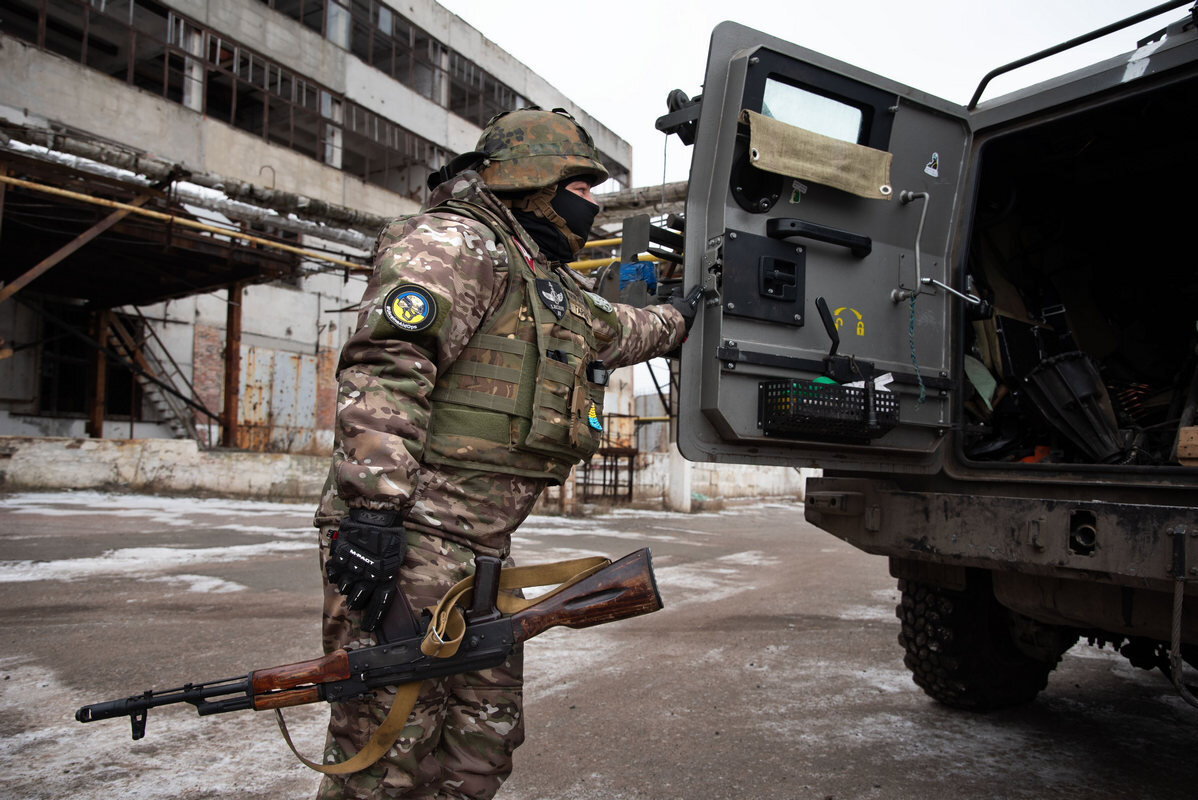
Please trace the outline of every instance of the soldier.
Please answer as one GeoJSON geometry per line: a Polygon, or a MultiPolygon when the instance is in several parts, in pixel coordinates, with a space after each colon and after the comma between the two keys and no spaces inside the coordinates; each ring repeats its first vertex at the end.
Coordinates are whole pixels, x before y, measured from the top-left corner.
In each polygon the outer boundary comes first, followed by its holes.
{"type": "MultiPolygon", "coordinates": [[[[597,450],[602,432],[602,399],[607,370],[668,353],[682,342],[695,311],[680,300],[644,309],[610,303],[587,290],[584,279],[564,266],[583,246],[597,212],[590,188],[608,177],[589,134],[565,112],[531,108],[499,115],[484,129],[477,148],[431,176],[428,211],[394,221],[380,234],[356,329],[341,352],[335,453],[316,520],[325,570],[324,650],[375,645],[374,630],[393,601],[400,611],[432,606],[452,585],[472,572],[476,553],[508,559],[512,532],[526,518],[544,487],[564,480],[574,465],[597,450]]],[[[510,772],[512,752],[523,740],[521,653],[498,668],[425,681],[406,726],[390,751],[369,769],[343,776],[325,776],[319,798],[491,798],[510,772]]],[[[385,716],[396,692],[381,690],[364,699],[332,705],[325,762],[342,761],[359,750],[385,716]]]]}

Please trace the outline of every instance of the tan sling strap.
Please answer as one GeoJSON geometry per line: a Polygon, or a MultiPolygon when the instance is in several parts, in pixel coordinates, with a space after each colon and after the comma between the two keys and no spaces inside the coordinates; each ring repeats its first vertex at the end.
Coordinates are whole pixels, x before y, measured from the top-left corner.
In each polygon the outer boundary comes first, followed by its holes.
{"type": "Polygon", "coordinates": [[[327,775],[336,775],[352,773],[368,768],[381,758],[392,746],[406,725],[407,719],[417,699],[421,684],[420,680],[396,686],[396,697],[388,714],[363,748],[353,756],[341,762],[332,764],[322,764],[309,760],[299,753],[293,743],[280,709],[275,709],[276,718],[285,741],[295,756],[307,767],[327,775]]]}
{"type": "MultiPolygon", "coordinates": [[[[295,749],[280,708],[275,709],[276,717],[285,742],[302,763],[320,773],[337,775],[355,772],[368,768],[389,751],[403,730],[418,697],[421,681],[414,681],[396,686],[396,697],[387,715],[366,744],[354,755],[339,763],[321,764],[305,758],[295,749]]],[[[503,569],[500,573],[499,588],[505,591],[558,584],[552,590],[530,600],[511,594],[499,594],[495,604],[501,613],[508,615],[519,612],[585,578],[610,564],[607,558],[596,556],[571,560],[503,569]]],[[[428,657],[448,658],[456,653],[466,630],[466,624],[461,608],[469,604],[472,598],[474,575],[459,582],[447,592],[435,607],[428,609],[433,615],[420,649],[428,657]]]]}

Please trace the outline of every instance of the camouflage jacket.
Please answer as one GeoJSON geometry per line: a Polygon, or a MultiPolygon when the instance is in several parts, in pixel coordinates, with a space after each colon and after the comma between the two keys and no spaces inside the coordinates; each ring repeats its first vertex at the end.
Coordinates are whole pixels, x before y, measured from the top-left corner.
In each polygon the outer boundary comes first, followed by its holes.
{"type": "MultiPolygon", "coordinates": [[[[469,171],[437,188],[425,213],[394,220],[380,235],[375,254],[375,265],[361,302],[357,326],[341,352],[335,450],[329,478],[315,524],[331,524],[344,515],[346,507],[399,509],[409,527],[441,534],[482,550],[505,551],[503,535],[522,520],[548,480],[495,473],[465,482],[452,481],[454,469],[427,457],[434,388],[475,341],[509,295],[509,255],[500,238],[486,223],[437,207],[451,198],[479,206],[502,221],[538,274],[553,274],[562,286],[574,286],[575,280],[563,267],[552,268],[509,212],[469,171]],[[448,510],[449,501],[429,495],[453,485],[453,532],[422,512],[425,504],[448,510]],[[522,500],[495,502],[488,514],[467,497],[474,493],[518,495],[522,500]],[[496,515],[515,517],[504,521],[468,519],[496,515]]],[[[641,309],[606,302],[594,295],[570,292],[592,305],[593,359],[612,369],[652,358],[677,347],[686,334],[682,316],[668,304],[641,309]]]]}

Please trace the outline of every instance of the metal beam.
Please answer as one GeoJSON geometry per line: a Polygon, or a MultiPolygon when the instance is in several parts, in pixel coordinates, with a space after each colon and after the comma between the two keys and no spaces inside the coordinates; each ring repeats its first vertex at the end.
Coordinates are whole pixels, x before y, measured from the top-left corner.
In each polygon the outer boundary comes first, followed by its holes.
{"type": "Polygon", "coordinates": [[[228,287],[224,376],[224,403],[223,407],[221,445],[230,448],[237,446],[239,435],[240,359],[242,315],[243,282],[235,282],[228,287]]]}
{"type": "Polygon", "coordinates": [[[354,270],[370,270],[370,266],[351,262],[306,249],[292,246],[260,237],[248,235],[235,229],[204,224],[184,217],[141,208],[137,205],[119,202],[10,177],[0,174],[0,182],[52,195],[110,208],[114,208],[164,222],[246,241],[246,242],[332,263],[354,270]]]}
{"type": "Polygon", "coordinates": [[[131,208],[119,208],[33,267],[0,290],[0,304],[5,301],[18,291],[107,230],[133,211],[133,207],[139,207],[153,198],[151,194],[143,194],[134,199],[131,203],[125,205],[131,208]]]}
{"type": "MultiPolygon", "coordinates": [[[[97,349],[93,352],[92,371],[92,396],[88,411],[87,434],[93,438],[103,438],[103,425],[106,412],[107,360],[105,349],[97,349]]],[[[92,315],[93,334],[96,341],[102,344],[107,344],[112,311],[105,309],[92,315]]]]}

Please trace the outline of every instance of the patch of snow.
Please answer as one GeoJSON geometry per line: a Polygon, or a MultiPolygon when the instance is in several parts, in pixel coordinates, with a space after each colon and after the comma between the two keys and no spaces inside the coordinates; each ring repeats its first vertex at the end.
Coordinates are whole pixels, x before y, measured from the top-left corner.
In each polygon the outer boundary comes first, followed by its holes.
{"type": "Polygon", "coordinates": [[[774,557],[769,556],[759,551],[743,551],[718,558],[717,562],[742,566],[758,567],[763,566],[772,566],[779,563],[779,559],[774,557]]]}
{"type": "Polygon", "coordinates": [[[225,515],[235,514],[260,516],[284,514],[304,515],[310,523],[315,508],[309,503],[291,503],[215,498],[195,498],[113,493],[86,490],[63,492],[29,492],[10,495],[0,500],[0,507],[17,510],[27,508],[47,515],[80,514],[97,514],[126,515],[132,511],[161,515],[177,524],[192,524],[178,519],[185,512],[191,513],[198,512],[225,515]]]}
{"type": "Polygon", "coordinates": [[[186,591],[197,593],[210,593],[214,594],[229,593],[245,590],[245,585],[212,576],[181,574],[151,579],[152,582],[160,582],[172,585],[181,583],[186,586],[186,591]]]}
{"type": "MultiPolygon", "coordinates": [[[[312,797],[320,778],[297,761],[283,742],[272,714],[248,711],[200,718],[189,705],[149,711],[146,739],[131,742],[127,718],[80,724],[73,719],[74,709],[81,704],[79,690],[61,684],[53,673],[27,664],[31,659],[11,657],[4,660],[5,680],[0,681],[0,715],[18,722],[0,732],[0,796],[33,800],[110,800],[117,797],[239,797],[243,796],[312,797]]],[[[287,710],[289,728],[299,750],[310,757],[322,750],[328,709],[324,703],[287,710]]]]}
{"type": "Polygon", "coordinates": [[[151,574],[184,566],[193,567],[200,565],[241,561],[270,552],[311,551],[311,542],[294,542],[280,541],[237,546],[203,548],[139,547],[110,550],[97,557],[65,559],[50,561],[14,561],[0,562],[0,582],[46,581],[51,580],[69,581],[83,578],[114,577],[151,574]]]}
{"type": "Polygon", "coordinates": [[[878,607],[874,606],[855,605],[845,607],[836,614],[837,618],[845,620],[872,621],[893,621],[897,624],[893,606],[878,607]]]}

